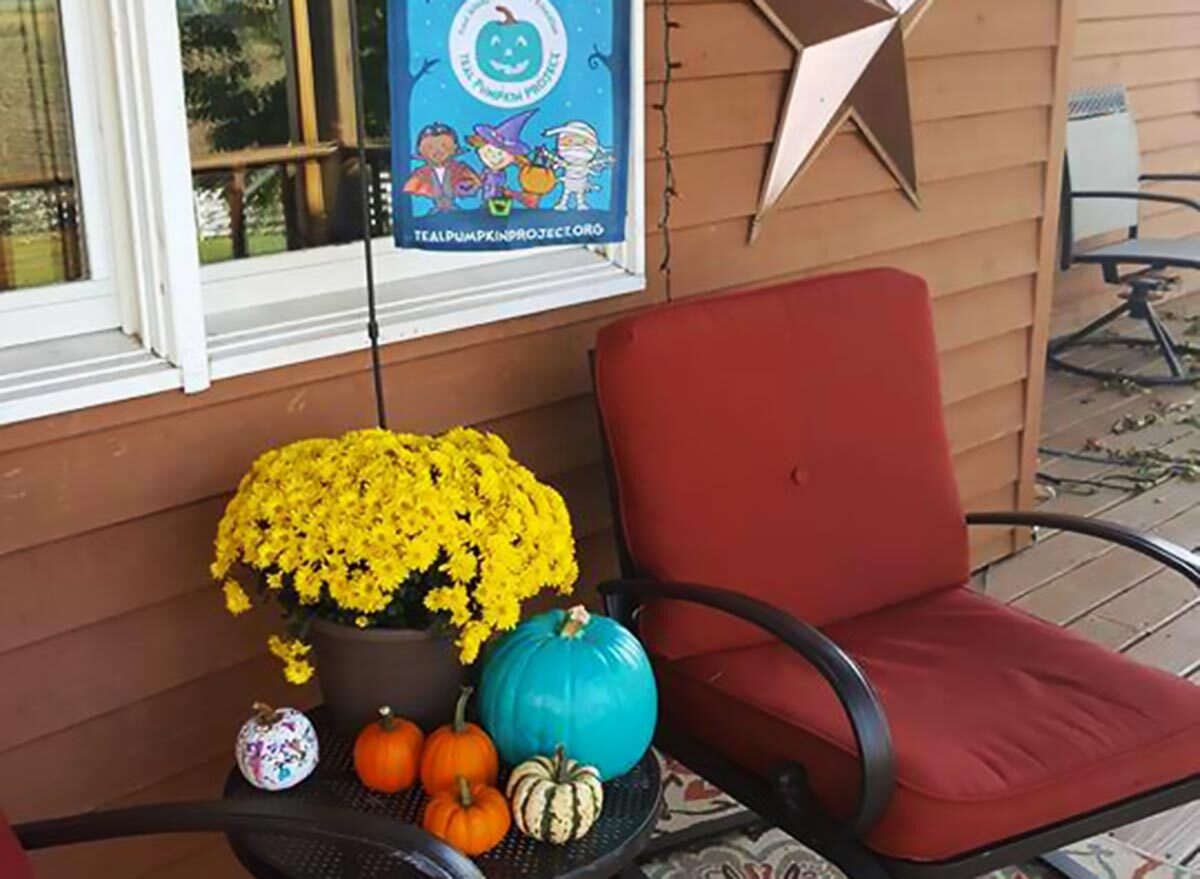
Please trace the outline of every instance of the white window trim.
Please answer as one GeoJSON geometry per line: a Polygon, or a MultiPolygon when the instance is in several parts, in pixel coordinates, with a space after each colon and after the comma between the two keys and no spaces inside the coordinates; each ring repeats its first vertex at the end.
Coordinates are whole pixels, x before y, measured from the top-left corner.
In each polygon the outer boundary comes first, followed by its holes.
{"type": "MultiPolygon", "coordinates": [[[[108,152],[123,158],[119,174],[110,174],[109,210],[123,213],[104,252],[119,254],[111,274],[122,293],[120,328],[142,340],[121,343],[113,331],[0,350],[0,424],[167,390],[202,391],[214,380],[367,348],[361,243],[200,267],[179,40],[163,38],[180,30],[175,3],[135,0],[62,0],[64,10],[94,3],[107,9],[110,61],[115,73],[97,105],[115,124],[104,131],[108,152]],[[305,296],[289,295],[301,275],[305,280],[305,296]]],[[[505,320],[645,289],[644,7],[632,0],[629,198],[625,244],[591,248],[562,247],[489,256],[397,251],[389,241],[378,240],[380,324],[384,344],[505,320]]],[[[70,308],[71,284],[60,291],[30,291],[51,297],[39,303],[45,310],[70,308]]],[[[101,196],[84,194],[84,227],[89,229],[87,206],[101,196]]]]}

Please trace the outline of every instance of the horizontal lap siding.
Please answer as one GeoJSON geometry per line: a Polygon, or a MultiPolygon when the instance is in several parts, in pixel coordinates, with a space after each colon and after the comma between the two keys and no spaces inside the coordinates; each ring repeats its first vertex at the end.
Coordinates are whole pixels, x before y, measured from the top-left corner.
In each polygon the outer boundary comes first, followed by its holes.
{"type": "MultiPolygon", "coordinates": [[[[1132,110],[1137,120],[1144,172],[1200,172],[1200,6],[1192,0],[1080,0],[1072,87],[1121,83],[1129,89],[1132,110]]],[[[1078,267],[1059,276],[1055,294],[1052,330],[1057,334],[1078,327],[1116,305],[1115,288],[1106,286],[1097,267],[1078,267]]],[[[1143,211],[1143,235],[1174,236],[1200,235],[1200,214],[1187,209],[1148,204],[1143,211]]],[[[1152,188],[1200,198],[1200,184],[1171,184],[1152,188]]],[[[1200,273],[1186,272],[1182,289],[1186,292],[1200,287],[1200,273]]],[[[1083,247],[1099,246],[1112,238],[1099,238],[1083,247]]]]}
{"type": "MultiPolygon", "coordinates": [[[[365,356],[354,355],[224,382],[195,399],[172,394],[0,429],[0,681],[0,797],[17,819],[107,805],[217,794],[236,726],[255,697],[308,704],[315,694],[286,688],[261,649],[270,614],[227,620],[205,574],[215,522],[239,477],[254,456],[274,444],[368,424],[371,408],[365,356]]],[[[677,2],[672,9],[678,73],[671,96],[673,149],[679,196],[672,211],[672,294],[681,298],[837,270],[889,264],[924,275],[932,287],[948,427],[964,502],[971,509],[1010,507],[1017,503],[1054,82],[1057,6],[1040,0],[961,0],[936,4],[912,36],[909,68],[924,211],[914,212],[853,130],[841,133],[771,219],[754,248],[746,240],[786,81],[790,53],[746,2],[677,2]]],[[[663,301],[665,279],[655,270],[645,293],[391,347],[384,352],[390,414],[405,429],[434,432],[462,422],[482,425],[506,436],[518,456],[564,493],[575,518],[585,595],[615,570],[612,528],[585,357],[597,330],[617,313],[663,301]]],[[[39,856],[48,876],[92,877],[122,858],[123,875],[176,879],[230,868],[211,840],[165,838],[112,844],[110,855],[68,851],[39,856]]],[[[648,103],[661,97],[661,6],[648,5],[648,103]]],[[[1012,551],[1012,535],[989,529],[971,536],[978,562],[1012,551]]],[[[663,166],[652,147],[648,163],[648,215],[660,215],[663,166]]],[[[649,265],[658,266],[664,241],[656,229],[649,237],[649,265]]],[[[1173,90],[1149,94],[1159,109],[1181,99],[1173,90]]],[[[1163,126],[1163,149],[1178,149],[1179,129],[1163,126]]],[[[653,109],[648,116],[648,142],[657,145],[661,131],[653,109]]]]}

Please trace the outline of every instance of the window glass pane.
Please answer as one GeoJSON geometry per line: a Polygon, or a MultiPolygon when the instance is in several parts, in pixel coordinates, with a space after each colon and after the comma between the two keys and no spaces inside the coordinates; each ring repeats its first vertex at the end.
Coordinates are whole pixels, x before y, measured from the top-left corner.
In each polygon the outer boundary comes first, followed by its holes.
{"type": "MultiPolygon", "coordinates": [[[[207,263],[358,240],[361,233],[355,106],[353,89],[349,0],[178,0],[195,195],[202,261],[207,263]]],[[[387,126],[386,0],[359,0],[366,92],[373,235],[390,234],[390,183],[387,126]]]]}
{"type": "Polygon", "coordinates": [[[78,279],[86,275],[77,190],[60,11],[57,0],[0,0],[0,292],[78,279]]]}

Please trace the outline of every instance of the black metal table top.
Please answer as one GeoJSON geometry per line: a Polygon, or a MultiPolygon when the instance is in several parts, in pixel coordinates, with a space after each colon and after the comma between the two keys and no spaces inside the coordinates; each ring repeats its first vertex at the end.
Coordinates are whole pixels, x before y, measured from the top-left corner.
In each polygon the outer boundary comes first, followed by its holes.
{"type": "MultiPolygon", "coordinates": [[[[498,847],[474,860],[487,879],[607,879],[634,861],[645,846],[655,826],[661,803],[661,772],[654,753],[649,751],[631,772],[605,784],[603,811],[587,836],[561,847],[523,837],[514,827],[498,847]]],[[[353,771],[353,738],[334,731],[325,712],[319,709],[309,713],[319,735],[322,759],[312,777],[286,792],[270,794],[253,789],[234,766],[226,780],[225,798],[280,798],[394,817],[398,820],[419,825],[427,799],[418,786],[394,795],[379,794],[363,787],[353,771]]],[[[415,871],[381,854],[327,840],[260,834],[239,834],[228,839],[241,864],[258,879],[384,879],[417,875],[415,871]]]]}

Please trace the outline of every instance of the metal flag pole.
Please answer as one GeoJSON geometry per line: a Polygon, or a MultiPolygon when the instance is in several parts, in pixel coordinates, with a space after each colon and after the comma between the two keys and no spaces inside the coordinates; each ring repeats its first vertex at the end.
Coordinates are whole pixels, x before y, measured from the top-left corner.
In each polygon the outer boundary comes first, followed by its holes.
{"type": "Polygon", "coordinates": [[[357,151],[359,170],[362,234],[365,260],[368,309],[368,331],[378,426],[384,429],[388,428],[380,351],[380,334],[377,313],[377,301],[371,231],[370,190],[364,89],[363,79],[358,0],[348,0],[350,14],[352,63],[356,122],[357,151]]]}

